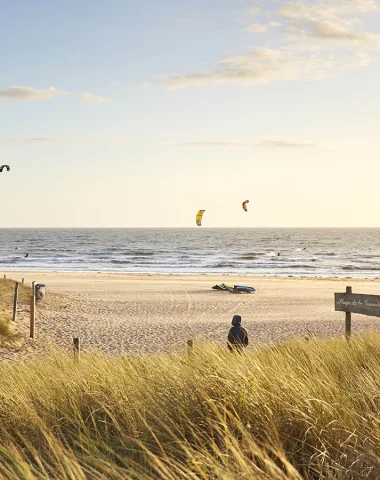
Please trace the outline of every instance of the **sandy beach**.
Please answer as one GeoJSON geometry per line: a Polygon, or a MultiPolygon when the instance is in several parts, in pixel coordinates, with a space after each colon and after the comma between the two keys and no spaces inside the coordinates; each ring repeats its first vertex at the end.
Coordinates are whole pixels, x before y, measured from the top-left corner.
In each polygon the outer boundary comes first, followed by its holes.
{"type": "MultiPolygon", "coordinates": [[[[23,272],[5,272],[8,278],[19,280],[24,277],[26,283],[37,282],[47,284],[47,295],[45,300],[38,303],[36,323],[36,340],[28,340],[18,349],[2,351],[2,356],[9,359],[26,359],[46,351],[52,345],[72,349],[72,337],[80,337],[83,350],[97,349],[110,354],[158,352],[183,347],[187,339],[192,339],[198,344],[204,342],[225,343],[232,316],[239,313],[249,333],[251,346],[307,336],[310,332],[320,337],[334,337],[344,335],[344,313],[334,311],[334,292],[344,292],[346,285],[351,285],[355,293],[380,294],[380,280],[261,277],[168,275],[109,274],[23,272]],[[258,291],[253,294],[231,294],[227,292],[212,290],[212,286],[221,282],[254,286],[258,291]]],[[[370,331],[380,331],[380,319],[353,314],[353,335],[370,331]]],[[[29,321],[26,306],[21,306],[16,329],[28,338],[29,321]]]]}

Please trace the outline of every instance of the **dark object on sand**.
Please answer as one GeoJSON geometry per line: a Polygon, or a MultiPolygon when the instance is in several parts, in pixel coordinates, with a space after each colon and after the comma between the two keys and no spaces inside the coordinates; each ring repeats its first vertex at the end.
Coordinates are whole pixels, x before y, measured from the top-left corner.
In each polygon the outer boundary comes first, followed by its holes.
{"type": "Polygon", "coordinates": [[[212,288],[218,290],[223,290],[228,291],[226,290],[234,288],[233,286],[229,286],[224,284],[223,282],[222,284],[213,286],[212,288]]]}
{"type": "Polygon", "coordinates": [[[229,332],[228,337],[228,341],[227,345],[230,351],[242,353],[241,352],[248,344],[248,334],[246,330],[241,325],[241,315],[234,315],[232,322],[232,327],[229,332]]]}
{"type": "Polygon", "coordinates": [[[236,285],[232,286],[226,285],[223,282],[222,284],[213,286],[212,288],[218,290],[228,291],[231,293],[253,293],[257,290],[253,287],[236,285]]]}
{"type": "Polygon", "coordinates": [[[26,258],[30,255],[27,253],[25,253],[27,254],[23,257],[26,258]]]}

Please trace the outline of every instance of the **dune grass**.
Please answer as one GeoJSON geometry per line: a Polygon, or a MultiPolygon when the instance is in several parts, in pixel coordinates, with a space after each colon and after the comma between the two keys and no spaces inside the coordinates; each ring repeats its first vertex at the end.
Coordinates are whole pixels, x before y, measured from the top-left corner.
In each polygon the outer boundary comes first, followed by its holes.
{"type": "MultiPolygon", "coordinates": [[[[8,279],[0,279],[0,340],[12,341],[18,339],[19,335],[14,333],[11,327],[10,322],[12,317],[14,292],[15,288],[15,281],[8,279]]],[[[18,297],[19,305],[24,304],[22,303],[29,305],[29,301],[32,291],[31,287],[20,283],[19,284],[19,292],[18,297]]]]}
{"type": "Polygon", "coordinates": [[[322,479],[380,479],[380,335],[353,339],[348,345],[343,339],[311,342],[297,341],[239,355],[211,346],[196,350],[190,359],[180,355],[130,358],[105,357],[99,354],[84,355],[77,365],[71,356],[54,351],[48,359],[24,365],[0,365],[0,477],[8,479],[177,479],[322,479]]]}

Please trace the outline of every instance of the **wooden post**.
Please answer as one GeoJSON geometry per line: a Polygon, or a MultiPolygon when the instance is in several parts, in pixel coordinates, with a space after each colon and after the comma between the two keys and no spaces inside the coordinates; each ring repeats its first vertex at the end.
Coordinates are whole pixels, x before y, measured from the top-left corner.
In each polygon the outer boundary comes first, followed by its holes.
{"type": "Polygon", "coordinates": [[[193,354],[194,343],[193,340],[187,340],[187,355],[190,356],[193,354]]]}
{"type": "Polygon", "coordinates": [[[79,337],[75,337],[73,338],[74,352],[74,358],[75,362],[79,362],[80,356],[80,339],[79,337]]]}
{"type": "Polygon", "coordinates": [[[4,274],[4,279],[6,279],[6,274],[4,274]]]}
{"type": "Polygon", "coordinates": [[[14,298],[13,307],[13,311],[12,320],[15,321],[16,319],[17,314],[17,310],[18,294],[19,284],[17,281],[15,284],[14,298]]]}
{"type": "Polygon", "coordinates": [[[22,284],[24,284],[24,278],[22,278],[22,284]]]}
{"type": "MultiPolygon", "coordinates": [[[[345,337],[347,341],[350,339],[351,335],[351,312],[346,312],[345,315],[345,337]]],[[[351,294],[352,292],[352,287],[348,286],[346,288],[346,294],[351,294]]]]}
{"type": "Polygon", "coordinates": [[[30,298],[30,338],[34,339],[35,337],[35,297],[33,294],[30,298]]]}
{"type": "Polygon", "coordinates": [[[32,284],[32,293],[34,297],[35,295],[35,285],[36,281],[33,281],[32,284]]]}

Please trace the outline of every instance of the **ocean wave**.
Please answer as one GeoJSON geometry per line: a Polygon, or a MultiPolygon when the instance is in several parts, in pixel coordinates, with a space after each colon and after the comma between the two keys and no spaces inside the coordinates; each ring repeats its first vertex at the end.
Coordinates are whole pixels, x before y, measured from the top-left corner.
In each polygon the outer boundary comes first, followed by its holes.
{"type": "Polygon", "coordinates": [[[207,268],[237,268],[241,265],[238,264],[230,263],[216,263],[218,264],[213,264],[208,266],[207,268]]]}
{"type": "Polygon", "coordinates": [[[380,265],[376,266],[359,266],[349,265],[345,265],[340,267],[342,270],[359,271],[380,271],[380,265]]]}
{"type": "Polygon", "coordinates": [[[286,268],[292,268],[297,269],[295,268],[304,269],[302,268],[311,269],[317,269],[318,267],[316,266],[304,264],[297,264],[295,265],[290,265],[286,268]]]}
{"type": "Polygon", "coordinates": [[[129,260],[111,260],[110,263],[115,264],[125,265],[130,264],[131,264],[135,263],[129,260]]]}

